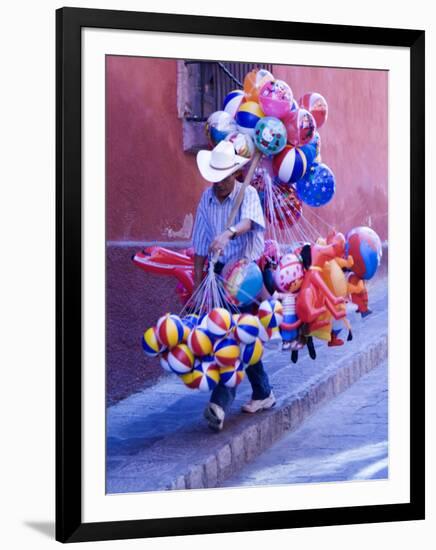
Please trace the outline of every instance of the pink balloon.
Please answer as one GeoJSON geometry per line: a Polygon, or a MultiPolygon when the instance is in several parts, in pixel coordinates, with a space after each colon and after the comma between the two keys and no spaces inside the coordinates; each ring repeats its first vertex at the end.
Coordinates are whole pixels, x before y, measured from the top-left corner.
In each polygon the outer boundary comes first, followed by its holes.
{"type": "Polygon", "coordinates": [[[287,83],[281,80],[276,80],[267,82],[261,87],[258,100],[263,112],[268,116],[279,118],[284,117],[287,113],[291,111],[293,100],[293,94],[291,89],[287,83]]]}
{"type": "Polygon", "coordinates": [[[309,143],[314,136],[316,129],[316,122],[312,115],[305,109],[300,108],[290,112],[282,119],[287,131],[288,142],[294,146],[301,146],[309,143]]]}

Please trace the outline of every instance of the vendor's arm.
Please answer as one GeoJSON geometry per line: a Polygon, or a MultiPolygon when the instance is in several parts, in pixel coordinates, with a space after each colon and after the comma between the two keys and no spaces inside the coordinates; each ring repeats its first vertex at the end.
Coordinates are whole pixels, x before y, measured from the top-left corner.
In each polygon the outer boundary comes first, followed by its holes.
{"type": "MultiPolygon", "coordinates": [[[[230,241],[234,234],[230,229],[226,229],[214,239],[210,246],[210,250],[212,253],[219,252],[223,251],[228,243],[230,241]]],[[[236,232],[235,238],[246,233],[252,229],[252,221],[247,218],[242,220],[233,226],[236,232]]]]}

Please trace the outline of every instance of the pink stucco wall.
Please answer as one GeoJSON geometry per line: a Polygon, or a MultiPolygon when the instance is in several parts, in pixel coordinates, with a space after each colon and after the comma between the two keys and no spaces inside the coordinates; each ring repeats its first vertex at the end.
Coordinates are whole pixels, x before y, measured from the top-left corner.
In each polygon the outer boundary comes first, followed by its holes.
{"type": "Polygon", "coordinates": [[[182,151],[182,121],[178,118],[176,96],[177,89],[176,72],[176,61],[133,57],[111,57],[107,58],[107,233],[108,240],[165,240],[164,227],[180,228],[187,213],[192,212],[204,185],[197,171],[195,157],[182,151]]]}
{"type": "MultiPolygon", "coordinates": [[[[197,172],[194,155],[182,152],[182,122],[177,115],[177,84],[176,61],[133,57],[108,57],[107,66],[107,224],[109,240],[168,240],[167,228],[179,231],[187,214],[194,214],[198,200],[205,184],[197,172]]],[[[297,99],[306,91],[318,91],[326,97],[329,105],[329,119],[321,131],[323,161],[331,167],[337,177],[337,192],[330,204],[317,210],[318,214],[344,231],[356,225],[371,224],[383,239],[387,238],[387,95],[388,72],[379,71],[301,67],[274,66],[274,75],[290,83],[297,99]]],[[[310,218],[311,214],[307,207],[304,214],[310,218]]]]}

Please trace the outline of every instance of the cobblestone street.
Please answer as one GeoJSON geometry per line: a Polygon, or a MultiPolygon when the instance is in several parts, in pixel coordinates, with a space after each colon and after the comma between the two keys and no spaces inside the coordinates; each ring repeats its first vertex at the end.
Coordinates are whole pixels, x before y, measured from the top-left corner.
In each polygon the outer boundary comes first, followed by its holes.
{"type": "Polygon", "coordinates": [[[313,414],[301,427],[287,435],[247,466],[238,474],[225,481],[223,487],[250,485],[326,482],[331,481],[386,478],[388,474],[388,414],[387,363],[385,362],[364,376],[347,390],[313,414]]]}

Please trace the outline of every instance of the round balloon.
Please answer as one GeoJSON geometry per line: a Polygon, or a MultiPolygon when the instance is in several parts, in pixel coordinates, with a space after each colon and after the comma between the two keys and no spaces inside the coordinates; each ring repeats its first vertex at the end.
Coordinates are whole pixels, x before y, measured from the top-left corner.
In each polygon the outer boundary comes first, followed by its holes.
{"type": "Polygon", "coordinates": [[[232,326],[232,319],[231,315],[229,311],[223,308],[214,308],[207,316],[207,329],[210,334],[215,337],[222,337],[226,335],[230,330],[232,326]]]}
{"type": "Polygon", "coordinates": [[[260,338],[256,338],[253,342],[245,345],[241,345],[241,360],[244,366],[250,366],[254,365],[260,361],[262,357],[263,353],[263,346],[262,342],[260,338]]]}
{"type": "Polygon", "coordinates": [[[287,83],[282,80],[267,81],[259,91],[259,103],[264,113],[269,116],[281,118],[291,111],[293,102],[293,94],[291,89],[287,83]]]}
{"type": "Polygon", "coordinates": [[[191,330],[196,326],[199,324],[199,315],[197,314],[189,314],[182,318],[183,325],[184,324],[185,325],[191,330]]]}
{"type": "Polygon", "coordinates": [[[230,116],[234,118],[241,104],[244,99],[244,92],[241,90],[233,90],[227,94],[224,100],[223,105],[223,111],[227,112],[230,116]]]}
{"type": "Polygon", "coordinates": [[[216,365],[212,356],[208,356],[200,360],[195,361],[193,369],[187,373],[180,376],[185,385],[192,389],[197,389],[204,392],[211,391],[216,387],[220,379],[220,368],[216,365]]]}
{"type": "Polygon", "coordinates": [[[270,116],[262,118],[258,121],[254,130],[254,140],[255,144],[260,151],[266,155],[275,155],[284,149],[286,145],[287,137],[286,129],[282,122],[277,118],[270,116]]]}
{"type": "Polygon", "coordinates": [[[254,69],[245,75],[243,87],[245,95],[247,101],[258,101],[259,92],[264,83],[275,80],[272,73],[265,69],[254,69]]]}
{"type": "Polygon", "coordinates": [[[216,111],[210,115],[205,125],[205,129],[209,142],[212,147],[216,146],[219,142],[225,139],[227,135],[236,131],[237,127],[234,118],[228,113],[224,111],[216,111]]]}
{"type": "Polygon", "coordinates": [[[310,206],[319,207],[328,203],[332,198],[335,192],[335,186],[336,186],[334,174],[328,166],[323,164],[313,166],[307,177],[302,179],[297,182],[296,187],[297,195],[302,201],[310,206]]]}
{"type": "MultiPolygon", "coordinates": [[[[308,165],[308,159],[306,155],[309,150],[305,150],[293,146],[287,145],[283,150],[273,158],[273,169],[274,175],[278,177],[281,182],[286,183],[295,183],[305,175],[308,165]]],[[[312,147],[310,151],[314,151],[312,147]]]]}
{"type": "Polygon", "coordinates": [[[300,108],[287,114],[283,119],[283,122],[287,131],[287,139],[290,144],[295,146],[304,145],[312,139],[316,129],[316,123],[310,112],[300,107],[300,108]]]}
{"type": "Polygon", "coordinates": [[[235,365],[236,362],[240,355],[240,348],[238,342],[233,338],[228,337],[224,337],[216,342],[213,349],[214,353],[215,360],[219,366],[223,367],[228,366],[235,365]]]}
{"type": "Polygon", "coordinates": [[[258,317],[261,323],[266,329],[270,329],[274,328],[279,327],[283,320],[283,309],[282,304],[277,300],[272,299],[268,300],[264,300],[260,305],[258,311],[258,317]]]}
{"type": "Polygon", "coordinates": [[[145,331],[143,335],[142,342],[142,347],[144,352],[147,356],[154,357],[158,356],[166,347],[160,343],[157,337],[157,330],[155,327],[151,327],[145,331]]]}
{"type": "Polygon", "coordinates": [[[156,327],[157,331],[156,334],[157,338],[162,345],[168,348],[171,348],[182,342],[185,332],[183,323],[178,315],[166,314],[159,319],[156,327]]]}
{"type": "Polygon", "coordinates": [[[273,189],[274,197],[273,201],[265,201],[265,216],[270,225],[285,229],[293,226],[300,219],[302,212],[302,203],[297,196],[292,186],[281,184],[276,184],[273,189]]]}
{"type": "Polygon", "coordinates": [[[375,274],[380,264],[382,253],[382,243],[377,233],[369,227],[362,226],[354,228],[347,233],[346,240],[345,254],[353,256],[354,264],[351,269],[359,278],[366,280],[371,279],[375,274]]]}
{"type": "Polygon", "coordinates": [[[184,374],[192,370],[194,362],[194,356],[192,352],[186,344],[179,344],[171,349],[169,353],[167,358],[168,364],[171,370],[177,374],[184,374]]]}
{"type": "Polygon", "coordinates": [[[251,101],[249,101],[242,104],[236,114],[236,120],[237,128],[241,133],[245,134],[254,135],[254,130],[258,121],[265,116],[258,103],[251,101]]]}
{"type": "Polygon", "coordinates": [[[233,144],[236,154],[245,158],[251,158],[254,152],[255,148],[253,140],[250,135],[237,132],[235,132],[228,135],[224,140],[229,141],[233,144]]]}
{"type": "Polygon", "coordinates": [[[228,301],[237,306],[247,305],[253,302],[261,291],[263,284],[262,273],[259,267],[256,263],[244,258],[231,263],[227,264],[223,270],[222,274],[224,282],[224,287],[228,301]]]}
{"type": "Polygon", "coordinates": [[[207,332],[200,328],[194,328],[190,333],[188,337],[187,342],[188,346],[195,356],[200,357],[206,356],[211,354],[213,345],[211,340],[207,332]]]}
{"type": "Polygon", "coordinates": [[[241,314],[238,319],[236,325],[235,330],[235,334],[238,340],[244,344],[248,344],[254,342],[259,335],[259,324],[258,319],[254,315],[248,314],[241,314]]]}
{"type": "Polygon", "coordinates": [[[233,365],[222,367],[219,368],[220,376],[220,380],[226,387],[233,388],[240,384],[243,379],[245,375],[244,366],[240,360],[237,360],[235,364],[233,365]]]}
{"type": "Polygon", "coordinates": [[[328,117],[328,107],[327,102],[324,97],[320,94],[315,92],[310,92],[312,93],[307,93],[300,98],[299,102],[300,106],[310,112],[314,118],[317,126],[317,128],[321,128],[326,121],[328,117]]]}

